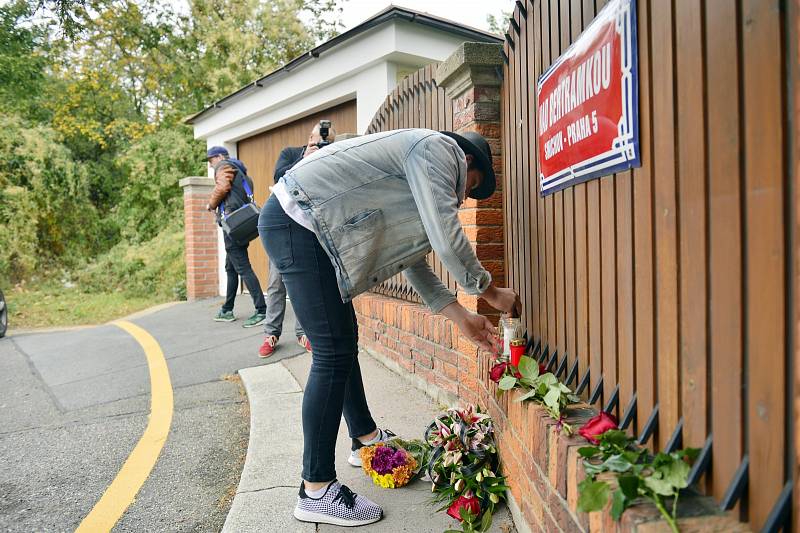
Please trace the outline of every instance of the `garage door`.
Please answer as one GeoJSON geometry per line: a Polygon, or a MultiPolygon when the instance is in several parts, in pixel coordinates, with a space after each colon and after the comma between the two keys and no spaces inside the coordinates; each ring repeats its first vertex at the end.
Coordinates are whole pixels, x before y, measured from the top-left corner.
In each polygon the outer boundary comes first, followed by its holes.
{"type": "MultiPolygon", "coordinates": [[[[269,195],[269,186],[273,185],[273,176],[276,162],[281,150],[288,146],[300,146],[306,144],[311,129],[322,119],[331,120],[338,134],[357,132],[356,101],[352,100],[296,120],[292,122],[239,141],[238,146],[238,156],[248,168],[248,172],[254,181],[254,191],[257,203],[263,205],[269,195]]],[[[266,254],[259,240],[255,240],[250,243],[249,254],[252,265],[265,291],[268,272],[268,262],[266,254]]]]}

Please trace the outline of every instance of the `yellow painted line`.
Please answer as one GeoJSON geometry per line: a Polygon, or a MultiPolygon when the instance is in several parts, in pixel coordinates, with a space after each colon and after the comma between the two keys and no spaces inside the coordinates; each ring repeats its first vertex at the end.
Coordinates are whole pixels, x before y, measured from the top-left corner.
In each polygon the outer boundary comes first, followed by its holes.
{"type": "Polygon", "coordinates": [[[128,333],[142,346],[148,363],[151,387],[151,410],[148,424],[142,436],[115,478],[91,511],[77,528],[76,532],[91,532],[110,531],[125,511],[133,502],[136,495],[154,467],[169,433],[173,412],[173,393],[168,368],[162,351],[158,343],[147,331],[128,321],[121,320],[113,323],[128,333]]]}

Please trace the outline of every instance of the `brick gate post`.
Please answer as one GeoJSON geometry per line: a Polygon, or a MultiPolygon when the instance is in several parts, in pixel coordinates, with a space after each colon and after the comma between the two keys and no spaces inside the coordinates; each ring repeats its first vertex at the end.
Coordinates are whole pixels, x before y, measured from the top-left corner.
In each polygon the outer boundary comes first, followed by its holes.
{"type": "MultiPolygon", "coordinates": [[[[492,275],[495,283],[500,286],[505,286],[501,140],[500,117],[500,97],[502,58],[502,45],[486,43],[465,42],[439,66],[436,76],[437,84],[444,89],[453,102],[453,128],[456,133],[472,131],[483,135],[488,141],[492,151],[494,168],[497,176],[497,192],[486,200],[467,199],[460,211],[460,219],[467,235],[476,251],[478,259],[492,275]]],[[[459,301],[470,310],[484,314],[495,320],[499,317],[495,310],[476,297],[459,292],[459,301]]]]}
{"type": "Polygon", "coordinates": [[[212,214],[205,209],[211,192],[214,186],[214,179],[206,177],[187,177],[178,181],[184,192],[185,249],[187,300],[193,300],[219,295],[218,270],[218,230],[212,214]]]}

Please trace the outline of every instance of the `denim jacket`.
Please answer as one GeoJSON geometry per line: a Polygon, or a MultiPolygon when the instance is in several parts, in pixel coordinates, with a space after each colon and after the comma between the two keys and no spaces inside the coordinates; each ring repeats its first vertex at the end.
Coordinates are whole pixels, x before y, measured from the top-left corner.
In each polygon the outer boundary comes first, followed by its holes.
{"type": "Polygon", "coordinates": [[[436,313],[456,299],[432,271],[425,256],[433,249],[464,291],[472,295],[484,292],[491,283],[491,275],[482,267],[460,224],[457,210],[465,197],[466,179],[466,156],[454,140],[435,131],[424,129],[404,129],[363,136],[332,144],[302,160],[282,177],[288,193],[313,220],[316,236],[333,263],[341,296],[345,302],[401,271],[426,304],[436,313]]]}

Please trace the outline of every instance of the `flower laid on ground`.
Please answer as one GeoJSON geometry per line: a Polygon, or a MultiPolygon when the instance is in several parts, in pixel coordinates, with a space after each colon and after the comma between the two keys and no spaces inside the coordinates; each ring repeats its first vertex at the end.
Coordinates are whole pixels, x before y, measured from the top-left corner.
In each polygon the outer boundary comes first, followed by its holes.
{"type": "Polygon", "coordinates": [[[477,497],[475,497],[470,491],[466,494],[458,497],[450,506],[447,511],[447,514],[460,522],[465,521],[461,514],[462,510],[474,516],[480,515],[480,503],[477,497]]]}
{"type": "Polygon", "coordinates": [[[614,520],[619,520],[622,514],[636,499],[645,498],[653,502],[673,532],[678,533],[677,508],[680,490],[687,487],[691,463],[697,456],[699,450],[691,448],[667,454],[661,452],[652,457],[646,449],[637,447],[633,438],[617,428],[616,421],[613,416],[602,413],[587,422],[578,432],[596,446],[581,447],[578,452],[584,459],[584,469],[588,477],[579,484],[578,510],[585,512],[602,511],[610,497],[612,502],[611,515],[614,520]],[[598,479],[598,475],[607,472],[617,478],[614,487],[606,481],[598,479]],[[666,509],[663,498],[672,498],[671,513],[666,509]]]}
{"type": "Polygon", "coordinates": [[[617,419],[612,415],[605,412],[602,412],[588,421],[579,429],[579,434],[591,443],[596,445],[600,443],[597,438],[606,432],[606,431],[618,429],[617,419]]]}
{"type": "Polygon", "coordinates": [[[497,362],[490,370],[490,380],[498,382],[498,395],[514,388],[520,388],[526,392],[517,401],[533,401],[545,407],[552,418],[559,421],[559,427],[571,434],[571,426],[564,421],[563,409],[579,400],[569,387],[560,382],[554,374],[546,371],[546,367],[529,356],[521,356],[518,369],[499,356],[497,362]]]}
{"type": "Polygon", "coordinates": [[[384,488],[398,488],[407,484],[419,470],[427,448],[421,441],[403,441],[399,439],[393,439],[386,443],[380,442],[372,446],[366,446],[360,449],[363,470],[372,478],[374,484],[384,488]],[[417,455],[413,452],[406,449],[404,444],[415,451],[417,455]]]}
{"type": "Polygon", "coordinates": [[[431,423],[424,438],[431,449],[427,469],[432,482],[432,489],[435,501],[443,504],[439,510],[447,510],[447,514],[460,521],[461,531],[467,532],[486,531],[490,528],[495,506],[506,497],[505,477],[497,473],[499,462],[494,435],[494,426],[491,418],[477,407],[471,406],[464,409],[450,409],[431,423]]]}

